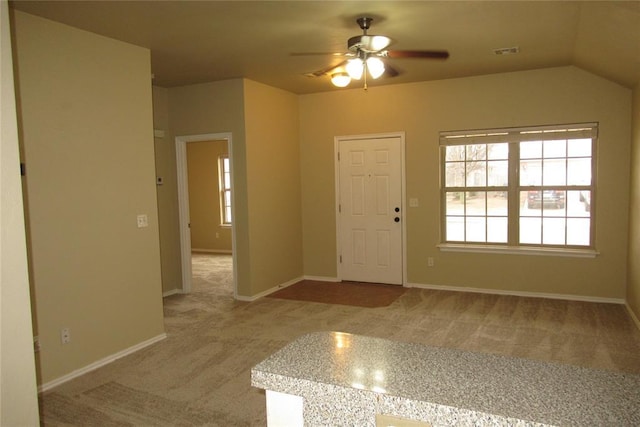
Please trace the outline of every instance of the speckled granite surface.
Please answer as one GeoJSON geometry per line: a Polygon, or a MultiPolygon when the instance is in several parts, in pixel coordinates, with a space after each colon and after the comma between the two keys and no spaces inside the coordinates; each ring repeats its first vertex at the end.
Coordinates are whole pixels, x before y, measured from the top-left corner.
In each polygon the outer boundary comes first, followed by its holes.
{"type": "Polygon", "coordinates": [[[319,332],[302,336],[254,367],[251,373],[252,386],[304,397],[305,425],[375,425],[375,414],[380,413],[429,422],[436,426],[526,426],[549,425],[578,426],[640,426],[640,376],[485,354],[399,342],[337,332],[319,332]]]}

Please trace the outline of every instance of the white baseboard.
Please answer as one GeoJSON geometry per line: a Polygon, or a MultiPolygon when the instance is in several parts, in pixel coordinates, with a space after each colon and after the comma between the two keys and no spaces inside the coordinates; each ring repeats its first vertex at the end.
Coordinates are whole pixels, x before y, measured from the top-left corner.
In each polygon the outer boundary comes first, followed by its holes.
{"type": "Polygon", "coordinates": [[[303,280],[303,277],[298,277],[300,278],[293,279],[279,285],[273,287],[257,294],[253,296],[248,296],[236,295],[235,298],[241,301],[252,302],[257,300],[270,294],[287,287],[299,282],[303,280]]]}
{"type": "Polygon", "coordinates": [[[489,289],[451,286],[433,285],[427,284],[405,283],[404,287],[410,287],[426,289],[452,291],[502,295],[526,297],[556,299],[574,301],[578,301],[602,303],[625,304],[625,300],[616,298],[592,297],[588,296],[565,294],[556,294],[533,292],[529,292],[489,289]]]}
{"type": "Polygon", "coordinates": [[[41,385],[38,388],[38,392],[41,393],[49,390],[55,387],[108,364],[116,360],[138,351],[164,339],[167,337],[166,333],[161,334],[116,353],[99,360],[56,379],[41,385]]]}
{"type": "Polygon", "coordinates": [[[640,320],[631,308],[628,303],[625,303],[627,310],[638,329],[640,329],[640,320]]]}
{"type": "Polygon", "coordinates": [[[180,289],[174,289],[169,291],[163,292],[162,296],[163,298],[166,297],[173,295],[182,293],[182,290],[180,289]]]}
{"type": "Polygon", "coordinates": [[[193,253],[201,253],[222,254],[226,254],[230,255],[232,254],[232,250],[220,249],[206,249],[192,248],[191,251],[193,253]]]}
{"type": "Polygon", "coordinates": [[[339,282],[340,280],[336,277],[315,276],[310,276],[304,275],[304,280],[322,281],[325,282],[339,282]]]}

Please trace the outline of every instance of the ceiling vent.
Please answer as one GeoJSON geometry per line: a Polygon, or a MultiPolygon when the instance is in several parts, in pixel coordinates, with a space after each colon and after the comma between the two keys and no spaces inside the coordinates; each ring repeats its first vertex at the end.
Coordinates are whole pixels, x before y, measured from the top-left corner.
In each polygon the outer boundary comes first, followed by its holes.
{"type": "Polygon", "coordinates": [[[515,54],[519,53],[520,49],[516,46],[517,47],[502,48],[494,49],[494,54],[497,55],[508,55],[515,54]]]}

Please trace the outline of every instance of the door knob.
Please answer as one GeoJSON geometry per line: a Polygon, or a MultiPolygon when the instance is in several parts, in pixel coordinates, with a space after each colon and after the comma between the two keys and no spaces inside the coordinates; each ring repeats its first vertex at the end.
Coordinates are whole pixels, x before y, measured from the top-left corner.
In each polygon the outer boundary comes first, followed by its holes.
{"type": "Polygon", "coordinates": [[[398,208],[397,206],[394,210],[395,212],[399,212],[400,210],[399,206],[398,208]]]}
{"type": "Polygon", "coordinates": [[[395,217],[394,220],[395,222],[399,222],[400,220],[400,218],[399,217],[395,217]]]}

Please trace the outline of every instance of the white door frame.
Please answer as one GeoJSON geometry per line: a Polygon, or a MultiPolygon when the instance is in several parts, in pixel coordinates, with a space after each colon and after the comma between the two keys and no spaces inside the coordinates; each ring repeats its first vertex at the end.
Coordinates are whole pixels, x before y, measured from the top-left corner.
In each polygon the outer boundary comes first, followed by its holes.
{"type": "Polygon", "coordinates": [[[406,238],[406,223],[407,219],[406,200],[405,196],[406,190],[405,155],[405,131],[385,133],[337,136],[334,139],[334,149],[335,197],[336,231],[336,249],[337,281],[342,281],[342,264],[340,259],[341,249],[340,213],[338,208],[340,203],[340,166],[338,160],[340,145],[341,141],[364,139],[400,138],[401,152],[401,204],[402,214],[401,218],[402,248],[402,266],[403,286],[407,286],[408,280],[407,281],[406,238]]]}
{"type": "MultiPolygon", "coordinates": [[[[233,152],[232,135],[229,131],[225,133],[216,133],[195,135],[179,136],[175,136],[176,148],[176,157],[180,235],[182,274],[182,293],[191,293],[192,270],[191,262],[191,238],[189,225],[190,221],[189,204],[188,181],[187,150],[187,143],[194,142],[200,142],[214,140],[226,140],[228,145],[229,155],[229,159],[231,166],[231,200],[232,214],[235,218],[233,165],[233,152]]],[[[237,298],[237,278],[236,245],[236,228],[235,221],[232,221],[232,254],[234,298],[237,298]]]]}

